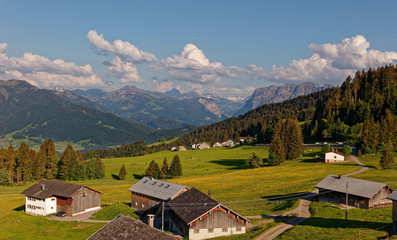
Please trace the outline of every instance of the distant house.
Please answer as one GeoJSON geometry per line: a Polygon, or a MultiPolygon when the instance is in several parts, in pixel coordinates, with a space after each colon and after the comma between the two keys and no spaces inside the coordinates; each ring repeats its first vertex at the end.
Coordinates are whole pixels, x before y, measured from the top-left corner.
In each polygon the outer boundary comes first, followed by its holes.
{"type": "Polygon", "coordinates": [[[253,137],[239,137],[240,139],[240,143],[248,143],[252,141],[253,139],[253,137]]]}
{"type": "Polygon", "coordinates": [[[167,233],[161,231],[133,218],[120,214],[88,238],[87,240],[103,240],[107,239],[118,240],[134,239],[145,240],[151,240],[155,239],[162,240],[175,240],[180,239],[167,233]]]}
{"type": "Polygon", "coordinates": [[[345,159],[345,155],[343,153],[336,151],[325,152],[325,163],[332,163],[343,162],[345,159]]]}
{"type": "Polygon", "coordinates": [[[197,144],[196,148],[201,150],[202,149],[209,149],[210,147],[210,145],[208,143],[204,142],[203,143],[197,144]]]}
{"type": "Polygon", "coordinates": [[[174,146],[169,149],[171,151],[177,151],[177,148],[174,146]]]}
{"type": "Polygon", "coordinates": [[[194,188],[192,188],[182,194],[166,204],[170,208],[169,228],[172,233],[181,235],[186,238],[191,239],[203,239],[236,234],[242,234],[246,232],[246,224],[250,221],[214,199],[194,188]]]}
{"type": "Polygon", "coordinates": [[[179,145],[179,151],[186,151],[187,150],[185,146],[181,145],[180,147],[179,145]]]}
{"type": "Polygon", "coordinates": [[[187,186],[169,182],[152,178],[144,177],[129,189],[132,194],[131,203],[131,207],[140,210],[148,210],[155,207],[159,204],[163,202],[167,202],[172,199],[178,196],[189,189],[187,186]]]}
{"type": "Polygon", "coordinates": [[[30,187],[21,193],[26,196],[25,203],[25,212],[32,215],[46,215],[58,212],[65,212],[67,216],[72,216],[91,211],[100,209],[101,193],[88,187],[81,185],[52,180],[48,180],[44,179],[30,187]]]}
{"type": "Polygon", "coordinates": [[[189,147],[192,149],[197,149],[197,144],[193,144],[189,147]]]}
{"type": "Polygon", "coordinates": [[[217,147],[222,147],[222,144],[218,142],[214,143],[212,147],[214,148],[217,147]]]}
{"type": "Polygon", "coordinates": [[[392,215],[393,225],[392,232],[395,233],[397,232],[397,191],[395,190],[386,198],[390,200],[391,200],[393,205],[393,211],[392,215]]]}
{"type": "Polygon", "coordinates": [[[234,141],[229,139],[228,141],[222,143],[222,146],[226,147],[230,147],[234,146],[234,141]]]}
{"type": "Polygon", "coordinates": [[[319,189],[319,200],[325,202],[329,202],[339,204],[346,204],[346,186],[347,184],[348,200],[348,205],[359,208],[368,209],[376,208],[380,207],[389,206],[392,204],[391,200],[385,198],[393,191],[390,187],[384,183],[374,182],[365,180],[330,174],[321,181],[315,187],[319,189]]]}

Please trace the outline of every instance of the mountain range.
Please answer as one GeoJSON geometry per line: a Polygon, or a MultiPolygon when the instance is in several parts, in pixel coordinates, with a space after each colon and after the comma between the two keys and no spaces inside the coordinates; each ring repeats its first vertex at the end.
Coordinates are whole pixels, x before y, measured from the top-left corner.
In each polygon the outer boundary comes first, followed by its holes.
{"type": "MultiPolygon", "coordinates": [[[[0,80],[0,141],[3,147],[10,143],[27,142],[30,144],[41,144],[44,139],[51,138],[56,142],[66,141],[66,142],[78,145],[80,149],[97,148],[106,148],[117,145],[129,143],[140,140],[144,140],[148,143],[157,141],[162,137],[170,137],[184,133],[192,129],[181,129],[165,131],[158,131],[143,125],[128,121],[113,114],[107,113],[91,108],[75,104],[69,101],[64,100],[49,90],[39,89],[24,81],[15,80],[3,81],[0,80]]],[[[66,95],[66,91],[61,92],[66,95]]]]}

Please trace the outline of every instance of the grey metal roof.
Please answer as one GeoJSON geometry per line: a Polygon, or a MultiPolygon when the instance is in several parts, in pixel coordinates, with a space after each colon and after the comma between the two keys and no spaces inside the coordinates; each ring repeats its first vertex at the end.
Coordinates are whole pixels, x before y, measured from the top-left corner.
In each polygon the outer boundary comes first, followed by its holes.
{"type": "Polygon", "coordinates": [[[188,187],[184,185],[174,183],[156,179],[152,178],[144,177],[129,189],[129,191],[137,193],[148,196],[165,201],[170,199],[173,197],[183,189],[185,188],[188,189],[188,187]]]}
{"type": "Polygon", "coordinates": [[[397,201],[397,190],[394,191],[388,196],[385,198],[395,201],[397,201]]]}
{"type": "Polygon", "coordinates": [[[330,174],[315,186],[317,188],[321,188],[333,191],[344,193],[346,192],[346,183],[348,183],[348,194],[359,196],[367,198],[371,198],[377,193],[384,187],[389,187],[384,183],[382,183],[353,178],[342,176],[334,175],[330,174]]]}

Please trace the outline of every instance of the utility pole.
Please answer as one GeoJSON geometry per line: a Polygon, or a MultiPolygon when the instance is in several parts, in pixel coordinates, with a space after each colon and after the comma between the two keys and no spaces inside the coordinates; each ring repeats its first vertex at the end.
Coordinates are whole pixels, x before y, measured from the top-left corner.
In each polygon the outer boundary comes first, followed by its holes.
{"type": "Polygon", "coordinates": [[[164,200],[162,203],[162,231],[164,231],[164,200]]]}
{"type": "Polygon", "coordinates": [[[347,222],[347,218],[348,212],[347,214],[348,202],[348,184],[346,181],[346,206],[345,219],[347,222]]]}

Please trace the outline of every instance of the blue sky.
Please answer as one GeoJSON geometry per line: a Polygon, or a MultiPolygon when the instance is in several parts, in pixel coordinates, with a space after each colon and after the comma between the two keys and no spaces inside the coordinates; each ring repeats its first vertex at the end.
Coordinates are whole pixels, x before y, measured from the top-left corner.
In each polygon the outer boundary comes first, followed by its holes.
{"type": "Polygon", "coordinates": [[[24,79],[39,87],[48,88],[63,86],[70,89],[83,88],[99,88],[110,90],[132,84],[145,89],[164,92],[176,87],[185,92],[192,91],[215,93],[226,97],[246,96],[252,93],[253,89],[273,84],[296,83],[308,81],[338,85],[349,75],[359,69],[397,63],[397,37],[395,12],[397,2],[393,1],[184,1],[34,1],[0,0],[0,79],[24,79]]]}

